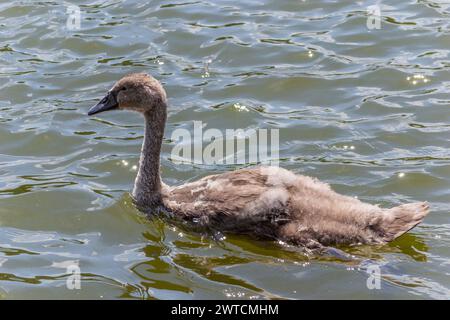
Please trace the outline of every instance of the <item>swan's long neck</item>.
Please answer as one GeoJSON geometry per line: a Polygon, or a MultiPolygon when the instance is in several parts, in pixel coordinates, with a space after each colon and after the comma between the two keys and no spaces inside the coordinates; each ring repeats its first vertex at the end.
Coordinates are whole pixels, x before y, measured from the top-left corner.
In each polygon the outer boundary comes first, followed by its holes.
{"type": "Polygon", "coordinates": [[[145,126],[144,140],[142,146],[139,164],[139,169],[137,174],[133,191],[133,197],[138,206],[147,207],[151,207],[157,205],[161,202],[161,190],[162,184],[160,174],[160,155],[166,119],[166,107],[165,105],[157,110],[154,109],[145,113],[144,112],[145,126]]]}

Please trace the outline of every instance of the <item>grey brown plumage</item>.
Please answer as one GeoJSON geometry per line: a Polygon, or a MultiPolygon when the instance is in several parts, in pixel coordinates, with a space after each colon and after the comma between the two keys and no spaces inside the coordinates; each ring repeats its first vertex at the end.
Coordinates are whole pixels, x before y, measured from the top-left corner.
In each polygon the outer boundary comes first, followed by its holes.
{"type": "Polygon", "coordinates": [[[99,104],[90,109],[90,114],[117,108],[138,111],[144,115],[146,125],[144,140],[141,152],[139,169],[132,194],[138,207],[144,210],[158,208],[194,225],[217,231],[247,234],[266,239],[278,239],[291,243],[308,247],[316,247],[340,244],[373,243],[383,243],[391,241],[414,227],[422,221],[429,211],[428,203],[413,203],[401,205],[390,209],[384,209],[335,192],[326,184],[310,177],[299,175],[278,167],[257,167],[208,176],[197,181],[179,186],[168,186],[161,181],[159,160],[167,111],[166,93],[158,81],[147,74],[131,74],[118,81],[99,104]]]}
{"type": "Polygon", "coordinates": [[[407,204],[390,209],[382,209],[377,206],[364,203],[354,198],[340,195],[333,191],[328,185],[310,177],[295,174],[285,169],[274,167],[255,167],[206,177],[195,182],[176,187],[166,187],[163,193],[163,204],[178,216],[215,230],[251,234],[261,238],[272,238],[306,246],[363,243],[381,243],[391,241],[420,223],[428,211],[428,206],[424,203],[407,204]]]}

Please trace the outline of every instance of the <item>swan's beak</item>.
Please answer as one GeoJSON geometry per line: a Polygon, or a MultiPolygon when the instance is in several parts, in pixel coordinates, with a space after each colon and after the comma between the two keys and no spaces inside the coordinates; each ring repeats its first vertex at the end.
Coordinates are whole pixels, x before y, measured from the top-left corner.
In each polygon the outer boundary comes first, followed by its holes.
{"type": "Polygon", "coordinates": [[[119,106],[114,95],[110,90],[107,95],[99,102],[94,106],[89,109],[88,114],[89,116],[92,115],[105,111],[115,109],[119,106]]]}

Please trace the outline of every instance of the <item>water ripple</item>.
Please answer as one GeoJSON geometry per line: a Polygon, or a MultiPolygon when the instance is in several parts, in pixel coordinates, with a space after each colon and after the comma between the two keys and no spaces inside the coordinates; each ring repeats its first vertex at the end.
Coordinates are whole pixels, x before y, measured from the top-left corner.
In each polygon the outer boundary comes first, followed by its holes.
{"type": "Polygon", "coordinates": [[[146,2],[131,0],[80,4],[82,16],[80,30],[67,29],[67,2],[10,2],[0,4],[0,284],[0,298],[88,298],[155,299],[232,298],[249,299],[294,298],[420,298],[446,299],[450,296],[448,275],[450,227],[448,223],[450,172],[448,100],[450,58],[449,41],[449,4],[427,0],[416,2],[393,1],[382,5],[381,30],[366,29],[368,1],[248,1],[244,3],[193,1],[146,2]],[[171,132],[179,127],[191,130],[193,120],[202,120],[208,128],[280,128],[280,162],[283,167],[325,180],[340,192],[386,206],[421,200],[429,200],[432,210],[424,224],[387,246],[336,248],[321,257],[284,244],[261,242],[233,236],[220,240],[187,231],[156,218],[150,220],[135,209],[128,193],[133,183],[143,131],[142,119],[136,114],[115,112],[87,119],[86,112],[124,73],[149,71],[163,82],[168,92],[170,108],[162,155],[162,170],[165,181],[176,184],[232,169],[236,166],[176,165],[171,160],[171,132]],[[381,265],[383,290],[365,290],[367,264],[381,265]],[[81,267],[82,291],[66,290],[67,265],[75,263],[81,267]]]}

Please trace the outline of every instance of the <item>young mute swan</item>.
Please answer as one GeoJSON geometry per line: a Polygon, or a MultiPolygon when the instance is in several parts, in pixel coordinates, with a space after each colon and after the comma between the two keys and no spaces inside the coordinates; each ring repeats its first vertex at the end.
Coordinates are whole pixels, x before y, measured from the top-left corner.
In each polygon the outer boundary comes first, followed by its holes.
{"type": "Polygon", "coordinates": [[[160,176],[160,154],[167,114],[167,102],[165,90],[157,80],[146,74],[140,73],[127,75],[118,81],[101,101],[89,110],[88,115],[116,109],[137,111],[143,115],[145,120],[145,134],[140,157],[139,168],[132,194],[134,201],[139,208],[148,212],[152,210],[161,210],[183,220],[212,231],[246,234],[268,239],[275,239],[310,248],[341,244],[372,244],[389,242],[413,228],[422,221],[429,211],[427,202],[405,204],[389,209],[384,209],[335,192],[326,184],[310,177],[299,175],[278,167],[258,167],[243,169],[205,177],[195,182],[173,187],[163,183],[160,176]]]}

